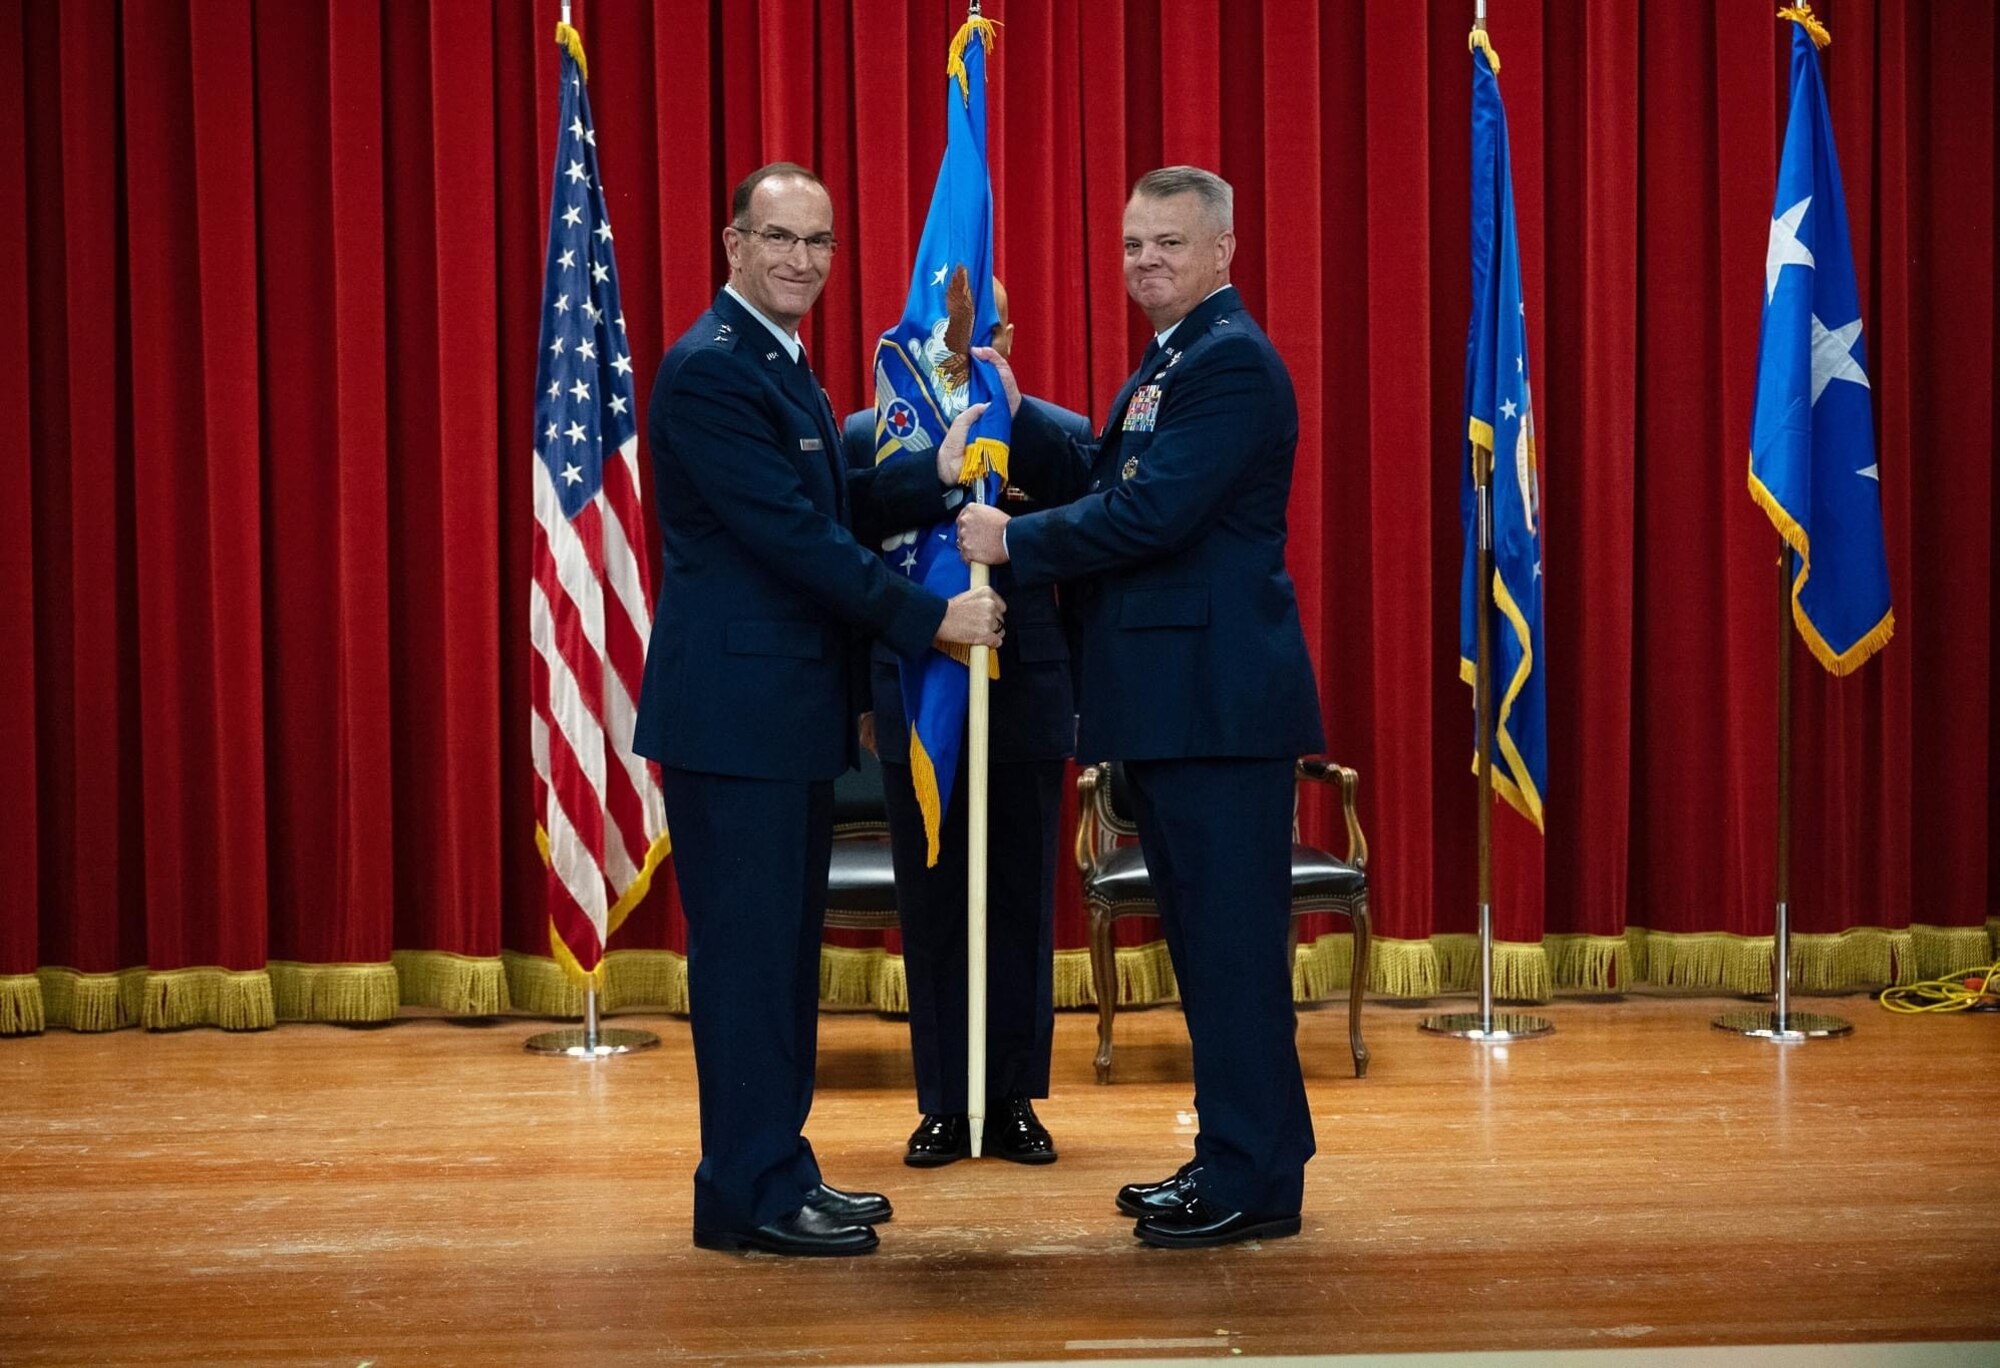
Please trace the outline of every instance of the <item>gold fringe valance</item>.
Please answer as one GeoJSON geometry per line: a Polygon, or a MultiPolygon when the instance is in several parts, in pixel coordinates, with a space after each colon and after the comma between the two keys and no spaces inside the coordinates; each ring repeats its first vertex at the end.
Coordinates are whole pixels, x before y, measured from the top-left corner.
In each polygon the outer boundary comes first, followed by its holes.
{"type": "Polygon", "coordinates": [[[1368,988],[1390,996],[1420,998],[1434,996],[1441,990],[1442,979],[1439,955],[1430,940],[1394,939],[1377,936],[1371,939],[1368,988]]]}
{"type": "MultiPolygon", "coordinates": [[[[680,1014],[688,1012],[687,970],[685,957],[669,950],[615,950],[605,955],[598,968],[600,1012],[631,1008],[650,1008],[680,1014]]],[[[585,985],[553,958],[507,951],[501,956],[507,990],[514,1009],[533,1015],[569,1018],[583,1016],[585,985]]]]}
{"type": "Polygon", "coordinates": [[[1311,943],[1299,946],[1293,963],[1293,995],[1296,1002],[1316,1001],[1346,994],[1353,972],[1353,935],[1347,931],[1322,935],[1311,943]]]}
{"type": "Polygon", "coordinates": [[[1634,983],[1634,952],[1628,937],[1575,934],[1551,934],[1544,941],[1553,983],[1558,989],[1575,989],[1601,993],[1621,991],[1634,983]]]}
{"type": "Polygon", "coordinates": [[[38,1034],[45,1030],[44,996],[39,978],[34,973],[0,977],[0,1036],[38,1034]]]}
{"type": "MultiPolygon", "coordinates": [[[[432,951],[398,951],[389,964],[312,964],[275,960],[265,972],[202,968],[156,972],[140,967],[104,974],[50,966],[31,974],[0,977],[0,1037],[32,1034],[56,1027],[90,1033],[127,1027],[261,1029],[282,1021],[372,1022],[392,1019],[402,1005],[426,1006],[466,1017],[513,1011],[564,1019],[582,1015],[584,993],[552,957],[506,952],[494,959],[432,951]]],[[[1545,1001],[1557,991],[1615,992],[1640,983],[1682,991],[1751,994],[1770,992],[1771,938],[1720,933],[1671,933],[1632,928],[1622,937],[1556,934],[1538,945],[1501,942],[1495,946],[1495,996],[1510,1000],[1545,1001]]],[[[1857,928],[1834,934],[1795,934],[1792,939],[1793,982],[1804,992],[1834,992],[1914,983],[1986,966],[2000,956],[2000,915],[1971,927],[1857,928]]],[[[1373,939],[1367,987],[1377,994],[1419,999],[1476,987],[1477,937],[1447,933],[1422,940],[1373,939]]],[[[645,1008],[679,1014],[688,1012],[687,960],[667,950],[620,950],[606,955],[600,973],[600,1010],[645,1008]]],[[[827,1004],[899,1013],[909,1010],[904,960],[881,949],[825,948],[821,957],[819,995],[827,1004]]],[[[1300,947],[1292,971],[1296,1001],[1327,1000],[1345,992],[1353,969],[1353,936],[1337,931],[1300,947]]],[[[1133,1006],[1178,1000],[1178,988],[1163,940],[1117,950],[1119,1002],[1133,1006]]],[[[1053,968],[1055,1005],[1087,1008],[1097,1001],[1087,949],[1057,950],[1053,968]]]]}
{"type": "Polygon", "coordinates": [[[346,1023],[368,1023],[394,1019],[401,1003],[400,977],[392,963],[354,964],[316,964],[274,960],[268,967],[277,1020],[346,1023]]]}
{"type": "Polygon", "coordinates": [[[87,973],[63,967],[47,967],[36,971],[43,999],[46,1026],[62,1027],[81,1032],[98,1032],[133,1026],[140,1022],[147,969],[140,967],[107,973],[87,973]]]}
{"type": "MultiPolygon", "coordinates": [[[[1511,1001],[1545,1002],[1552,997],[1554,988],[1548,953],[1542,943],[1516,943],[1496,940],[1493,947],[1493,997],[1511,1001]]],[[[1468,991],[1478,986],[1480,958],[1477,935],[1450,933],[1430,937],[1438,956],[1441,992],[1468,991]]]]}
{"type": "Polygon", "coordinates": [[[907,985],[902,957],[889,955],[885,949],[822,946],[820,959],[819,998],[822,1003],[847,1007],[872,1007],[880,1011],[903,1013],[908,1011],[907,985]]]}
{"type": "Polygon", "coordinates": [[[1993,962],[1994,941],[1990,929],[1998,923],[1990,922],[1984,927],[1941,927],[1914,923],[1907,931],[1913,965],[1905,965],[1895,982],[1904,984],[1952,974],[1962,970],[1987,966],[1993,962]]]}
{"type": "Polygon", "coordinates": [[[465,956],[437,950],[394,951],[390,959],[399,980],[401,1005],[431,1007],[458,1016],[485,1016],[501,1013],[511,1006],[501,960],[497,958],[465,956]]]}
{"type": "Polygon", "coordinates": [[[142,986],[140,1024],[148,1029],[161,1030],[214,1025],[226,1030],[261,1030],[276,1025],[275,1005],[268,971],[232,971],[217,967],[196,967],[169,971],[147,971],[142,986]]]}

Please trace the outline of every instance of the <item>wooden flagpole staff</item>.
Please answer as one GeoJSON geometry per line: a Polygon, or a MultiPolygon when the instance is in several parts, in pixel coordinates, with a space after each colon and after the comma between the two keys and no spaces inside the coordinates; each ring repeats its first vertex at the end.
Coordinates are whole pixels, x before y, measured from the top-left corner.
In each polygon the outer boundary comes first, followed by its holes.
{"type": "MultiPolygon", "coordinates": [[[[975,1159],[982,1154],[986,1101],[988,780],[989,763],[989,686],[990,648],[976,644],[969,650],[967,732],[967,799],[967,1101],[970,1153],[975,1159]]],[[[969,567],[971,588],[988,587],[991,568],[976,562],[969,567]]],[[[986,482],[983,476],[973,483],[973,499],[984,503],[986,482]]]]}

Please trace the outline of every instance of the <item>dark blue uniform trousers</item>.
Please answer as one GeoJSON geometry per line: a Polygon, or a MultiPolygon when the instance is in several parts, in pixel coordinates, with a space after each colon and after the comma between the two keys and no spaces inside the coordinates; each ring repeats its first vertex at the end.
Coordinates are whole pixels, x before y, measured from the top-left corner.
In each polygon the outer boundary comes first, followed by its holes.
{"type": "Polygon", "coordinates": [[[1281,759],[1188,759],[1127,762],[1142,849],[1156,894],[1192,1046],[1198,1123],[1196,1191],[1230,1210],[1270,1215],[1295,1213],[1301,1209],[1304,1165],[1316,1149],[1297,1050],[1291,967],[1287,960],[1294,777],[1293,762],[1281,759]]]}
{"type": "MultiPolygon", "coordinates": [[[[1062,759],[992,764],[989,778],[987,1096],[1047,1097],[1053,1016],[1053,872],[1057,849],[1062,759]]],[[[962,755],[940,840],[939,864],[926,868],[927,842],[907,763],[882,765],[910,1007],[909,1022],[920,1112],[967,1112],[967,762],[962,755]]]]}
{"type": "Polygon", "coordinates": [[[663,796],[674,843],[674,866],[687,923],[691,1026],[698,1081],[702,1156],[695,1175],[694,1226],[703,1231],[740,1231],[766,1224],[799,1208],[822,1179],[810,1146],[802,1134],[812,1102],[815,1076],[820,949],[831,842],[832,784],[723,776],[662,767],[663,796]]]}

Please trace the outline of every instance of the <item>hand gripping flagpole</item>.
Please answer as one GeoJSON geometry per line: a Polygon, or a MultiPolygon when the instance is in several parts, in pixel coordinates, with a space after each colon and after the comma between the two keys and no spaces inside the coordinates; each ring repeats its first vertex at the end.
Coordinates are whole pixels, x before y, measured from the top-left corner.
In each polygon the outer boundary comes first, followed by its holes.
{"type": "MultiPolygon", "coordinates": [[[[1423,1018],[1418,1024],[1422,1032],[1501,1044],[1551,1033],[1555,1026],[1545,1018],[1521,1013],[1494,1012],[1491,827],[1493,797],[1492,754],[1494,732],[1491,635],[1493,563],[1492,450],[1473,443],[1472,468],[1475,493],[1476,729],[1479,991],[1478,1013],[1449,1013],[1423,1018]]],[[[1475,0],[1474,46],[1482,44],[1486,26],[1486,0],[1475,0]]]]}

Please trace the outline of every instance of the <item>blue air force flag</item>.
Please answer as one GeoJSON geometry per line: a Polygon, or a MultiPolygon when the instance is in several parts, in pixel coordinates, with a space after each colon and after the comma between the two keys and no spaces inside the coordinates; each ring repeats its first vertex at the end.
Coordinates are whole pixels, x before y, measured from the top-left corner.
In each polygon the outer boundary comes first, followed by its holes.
{"type": "MultiPolygon", "coordinates": [[[[959,30],[950,47],[947,68],[947,144],[916,259],[903,316],[879,341],[874,360],[876,460],[934,460],[951,421],[975,402],[989,405],[969,433],[966,470],[1005,473],[1011,421],[997,371],[969,354],[990,339],[998,318],[993,293],[993,205],[986,155],[986,56],[993,42],[993,21],[972,18],[959,30]]],[[[939,832],[958,764],[967,709],[967,658],[962,648],[955,656],[933,651],[920,662],[902,662],[901,687],[909,731],[913,786],[924,814],[930,864],[938,860],[939,832]]],[[[952,523],[948,521],[890,538],[882,547],[887,564],[944,598],[966,591],[970,572],[955,550],[952,523]]],[[[998,479],[982,476],[985,501],[992,502],[998,479]]]]}
{"type": "Polygon", "coordinates": [[[1473,53],[1471,228],[1472,314],[1468,333],[1465,398],[1467,433],[1461,483],[1461,511],[1466,540],[1461,583],[1461,677],[1474,688],[1495,689],[1492,768],[1495,790],[1540,830],[1547,769],[1539,476],[1506,119],[1496,77],[1498,63],[1478,32],[1473,53]],[[1477,557],[1475,465],[1490,468],[1493,526],[1491,681],[1480,681],[1477,663],[1477,557]]]}
{"type": "Polygon", "coordinates": [[[1879,473],[1874,447],[1871,394],[1842,186],[1809,15],[1783,12],[1795,20],[1788,120],[1767,247],[1765,290],[1750,441],[1749,489],[1790,548],[1794,624],[1818,660],[1834,674],[1849,674],[1889,640],[1894,626],[1882,528],[1879,473]]]}

